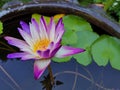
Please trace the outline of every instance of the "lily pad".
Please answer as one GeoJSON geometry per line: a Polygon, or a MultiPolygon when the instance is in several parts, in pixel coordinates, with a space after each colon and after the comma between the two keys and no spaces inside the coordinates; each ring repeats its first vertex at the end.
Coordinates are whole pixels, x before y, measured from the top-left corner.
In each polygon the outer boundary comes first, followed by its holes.
{"type": "Polygon", "coordinates": [[[80,53],[82,54],[77,54],[73,56],[79,64],[81,64],[85,66],[89,65],[92,61],[91,55],[89,50],[85,50],[87,51],[80,53]]]}
{"type": "Polygon", "coordinates": [[[63,17],[63,22],[66,30],[71,30],[78,31],[87,30],[92,31],[91,25],[84,19],[80,17],[73,15],[67,15],[63,17]]]}
{"type": "Polygon", "coordinates": [[[62,38],[62,45],[70,45],[78,43],[77,42],[77,38],[78,40],[77,35],[75,32],[76,31],[72,31],[68,30],[66,31],[65,32],[62,38]]]}
{"type": "Polygon", "coordinates": [[[78,37],[76,33],[78,31],[84,31],[89,30],[87,31],[92,31],[92,29],[90,25],[87,21],[80,17],[73,15],[67,15],[63,17],[63,21],[65,29],[65,32],[63,36],[62,43],[63,44],[68,45],[77,44],[78,37]]]}
{"type": "Polygon", "coordinates": [[[69,57],[62,58],[58,58],[56,57],[52,58],[52,61],[59,63],[62,62],[66,62],[70,61],[72,56],[67,56],[69,57]]]}
{"type": "Polygon", "coordinates": [[[99,38],[99,35],[91,31],[81,31],[77,32],[78,39],[77,44],[73,45],[76,47],[83,48],[87,51],[84,52],[73,56],[77,61],[79,63],[86,66],[91,63],[92,59],[90,51],[91,50],[91,46],[96,39],[99,38]]]}
{"type": "Polygon", "coordinates": [[[3,25],[1,21],[0,22],[0,34],[4,33],[3,32],[3,25]]]}
{"type": "Polygon", "coordinates": [[[93,57],[94,61],[100,66],[106,66],[110,60],[110,62],[111,66],[116,69],[120,70],[120,39],[117,39],[117,38],[105,35],[102,36],[97,40],[96,41],[93,45],[91,50],[93,57]]]}

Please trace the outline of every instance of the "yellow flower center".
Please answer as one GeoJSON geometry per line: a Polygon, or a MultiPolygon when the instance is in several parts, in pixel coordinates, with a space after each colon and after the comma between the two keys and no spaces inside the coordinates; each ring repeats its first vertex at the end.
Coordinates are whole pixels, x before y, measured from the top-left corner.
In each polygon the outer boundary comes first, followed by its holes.
{"type": "Polygon", "coordinates": [[[47,49],[50,43],[50,40],[46,39],[42,39],[44,40],[40,40],[36,41],[36,42],[33,47],[33,52],[37,52],[35,51],[39,50],[43,51],[47,49]]]}

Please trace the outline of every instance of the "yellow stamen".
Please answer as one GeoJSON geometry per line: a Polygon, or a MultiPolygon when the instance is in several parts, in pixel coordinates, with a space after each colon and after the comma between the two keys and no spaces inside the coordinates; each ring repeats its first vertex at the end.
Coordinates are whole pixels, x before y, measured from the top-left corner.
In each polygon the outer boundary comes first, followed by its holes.
{"type": "Polygon", "coordinates": [[[50,43],[50,40],[46,39],[44,39],[42,40],[36,41],[36,42],[33,47],[33,52],[37,52],[35,51],[40,50],[42,51],[46,50],[50,43]]]}

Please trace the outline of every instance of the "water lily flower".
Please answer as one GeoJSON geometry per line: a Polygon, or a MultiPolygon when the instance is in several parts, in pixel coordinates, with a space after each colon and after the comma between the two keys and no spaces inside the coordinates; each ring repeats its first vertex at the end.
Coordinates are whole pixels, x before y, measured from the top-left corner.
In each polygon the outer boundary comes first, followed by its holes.
{"type": "Polygon", "coordinates": [[[41,76],[47,67],[50,63],[51,62],[51,58],[54,57],[64,58],[64,57],[79,53],[83,52],[86,50],[79,48],[75,48],[68,46],[63,46],[61,45],[62,35],[63,35],[65,30],[64,29],[64,24],[62,23],[62,19],[61,17],[56,25],[52,16],[48,25],[43,16],[40,19],[40,23],[38,23],[33,17],[30,22],[28,26],[28,24],[22,21],[20,22],[21,26],[21,28],[18,28],[18,30],[21,36],[22,36],[24,40],[21,40],[13,37],[7,36],[5,38],[11,46],[12,45],[18,47],[20,50],[20,52],[12,53],[7,55],[7,58],[20,58],[22,60],[34,60],[34,78],[37,79],[41,76]]]}

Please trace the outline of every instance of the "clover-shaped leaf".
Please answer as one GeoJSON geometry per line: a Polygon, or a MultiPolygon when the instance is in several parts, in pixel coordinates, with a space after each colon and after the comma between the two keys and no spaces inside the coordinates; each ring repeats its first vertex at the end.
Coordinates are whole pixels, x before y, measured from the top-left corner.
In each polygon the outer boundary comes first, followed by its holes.
{"type": "Polygon", "coordinates": [[[77,61],[79,63],[86,66],[87,65],[91,63],[92,59],[90,51],[91,47],[91,46],[95,40],[99,37],[99,35],[91,31],[81,31],[77,32],[78,39],[77,44],[74,45],[75,47],[84,48],[86,51],[80,54],[74,55],[74,57],[77,61]]]}
{"type": "Polygon", "coordinates": [[[98,40],[97,38],[96,42],[93,44],[91,51],[91,52],[93,56],[94,61],[100,66],[106,66],[110,60],[110,62],[111,66],[116,69],[120,70],[120,39],[117,39],[117,38],[106,35],[101,36],[98,40]]]}
{"type": "Polygon", "coordinates": [[[67,15],[63,17],[63,19],[64,25],[66,30],[71,30],[78,31],[87,30],[92,31],[91,25],[84,19],[80,17],[73,15],[67,15]]]}

